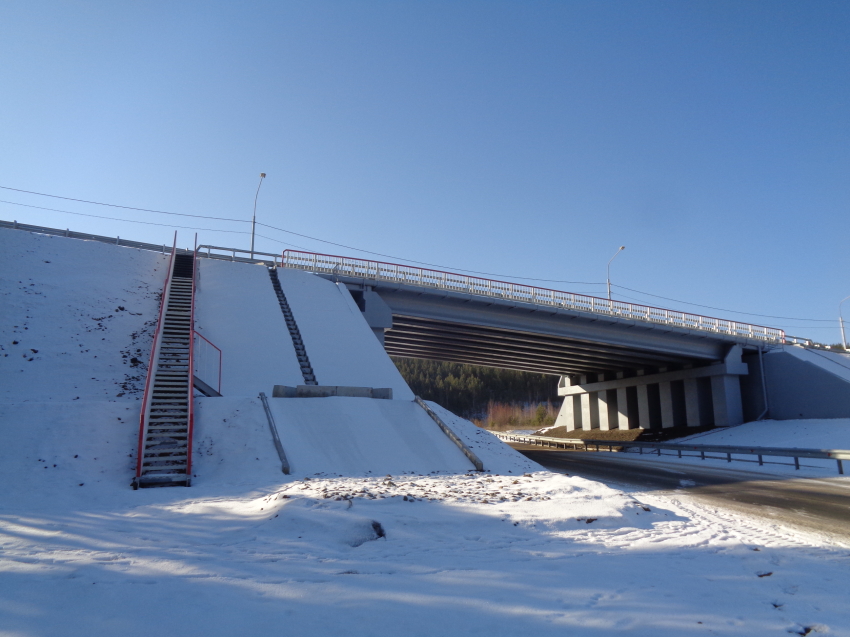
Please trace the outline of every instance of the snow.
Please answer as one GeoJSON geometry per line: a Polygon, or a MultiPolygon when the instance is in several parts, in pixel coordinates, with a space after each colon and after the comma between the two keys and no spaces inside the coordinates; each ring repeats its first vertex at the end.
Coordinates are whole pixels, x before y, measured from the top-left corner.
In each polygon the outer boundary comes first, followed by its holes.
{"type": "Polygon", "coordinates": [[[833,374],[846,381],[850,382],[850,355],[843,353],[809,349],[798,346],[788,346],[776,351],[782,351],[788,353],[801,360],[808,362],[821,368],[833,374]]]}
{"type": "MultiPolygon", "coordinates": [[[[482,460],[490,472],[479,473],[455,466],[435,424],[418,418],[409,400],[330,399],[271,399],[284,447],[291,453],[295,474],[282,475],[262,407],[253,394],[198,399],[193,487],[131,490],[139,403],[131,391],[115,392],[134,368],[120,354],[143,340],[138,333],[155,313],[162,257],[112,246],[0,231],[4,355],[26,345],[43,358],[22,363],[13,355],[0,358],[0,481],[0,636],[203,635],[472,635],[717,635],[850,634],[846,592],[850,577],[850,545],[692,501],[685,493],[628,493],[586,479],[546,472],[481,429],[434,404],[430,405],[482,460]],[[418,445],[445,465],[426,472],[413,462],[378,475],[367,452],[345,472],[330,467],[358,437],[384,432],[398,409],[415,432],[399,431],[386,450],[399,455],[418,445]],[[314,410],[339,417],[339,423],[311,420],[314,410]],[[94,328],[112,305],[128,308],[94,328]]],[[[235,346],[226,328],[219,337],[228,349],[235,346]]],[[[318,329],[312,336],[317,353],[322,351],[318,329]]]]}
{"type": "Polygon", "coordinates": [[[375,336],[347,289],[310,273],[282,268],[277,271],[281,284],[301,333],[310,361],[319,384],[370,387],[389,387],[393,389],[393,398],[399,400],[413,400],[413,394],[375,336]]]}
{"type": "MultiPolygon", "coordinates": [[[[304,383],[291,338],[265,266],[201,258],[196,303],[196,330],[222,350],[222,395],[257,397],[261,390],[270,396],[274,385],[298,386],[304,383]]],[[[393,388],[393,399],[408,401],[413,399],[412,393],[366,322],[346,288],[311,274],[295,270],[278,269],[279,280],[296,321],[319,384],[393,388]]]]}
{"type": "Polygon", "coordinates": [[[371,471],[375,473],[420,472],[441,471],[459,473],[475,468],[419,405],[411,401],[332,397],[309,399],[271,399],[270,404],[285,449],[296,473],[334,472],[344,475],[354,475],[371,471]]]}
{"type": "Polygon", "coordinates": [[[87,241],[33,234],[10,229],[0,229],[0,400],[33,401],[105,400],[139,396],[144,388],[144,380],[168,257],[157,253],[87,241]]]}
{"type": "MultiPolygon", "coordinates": [[[[290,635],[581,634],[680,635],[701,632],[724,635],[774,635],[816,627],[821,634],[849,635],[850,615],[845,602],[850,552],[846,546],[824,546],[818,538],[695,504],[684,497],[622,492],[588,480],[538,470],[514,475],[477,474],[362,476],[270,476],[249,486],[227,483],[225,474],[198,480],[194,487],[132,491],[87,461],[87,476],[62,465],[52,470],[56,494],[86,493],[69,501],[6,492],[0,501],[0,635],[51,635],[262,634],[281,629],[290,635]],[[82,480],[85,487],[61,483],[82,480]]],[[[11,455],[20,477],[49,472],[34,462],[28,467],[11,455]]],[[[217,446],[199,474],[232,449],[217,446]]],[[[246,446],[240,461],[251,460],[246,446]]]]}
{"type": "MultiPolygon", "coordinates": [[[[293,476],[322,474],[354,476],[383,475],[387,473],[466,473],[475,468],[419,405],[411,401],[332,397],[328,398],[270,398],[269,403],[293,476]]],[[[274,448],[265,413],[259,399],[225,397],[196,400],[196,485],[209,480],[249,484],[279,476],[281,465],[274,448]]],[[[429,404],[480,458],[489,471],[518,474],[540,468],[489,433],[443,409],[434,403],[429,404]]]]}
{"type": "Polygon", "coordinates": [[[735,427],[716,429],[702,434],[678,439],[673,442],[691,444],[780,447],[818,449],[850,449],[850,417],[841,419],[806,419],[778,421],[774,420],[754,421],[735,427]]]}
{"type": "Polygon", "coordinates": [[[291,339],[266,266],[200,258],[198,286],[196,294],[196,330],[222,350],[222,394],[226,396],[258,396],[261,391],[271,396],[275,384],[294,386],[304,383],[291,339]]]}

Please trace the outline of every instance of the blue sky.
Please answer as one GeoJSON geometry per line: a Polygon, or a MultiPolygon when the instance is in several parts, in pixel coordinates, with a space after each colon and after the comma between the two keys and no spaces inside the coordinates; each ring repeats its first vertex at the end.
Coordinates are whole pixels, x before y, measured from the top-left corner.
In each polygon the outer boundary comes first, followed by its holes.
{"type": "MultiPolygon", "coordinates": [[[[310,2],[168,3],[20,2],[0,6],[0,186],[150,209],[250,220],[259,172],[269,174],[259,195],[258,220],[294,232],[396,257],[500,275],[598,284],[540,282],[549,287],[604,296],[605,265],[620,244],[628,246],[611,267],[616,297],[784,328],[791,334],[838,342],[837,304],[850,293],[850,8],[847,2],[310,2]],[[685,302],[764,315],[813,319],[804,321],[760,317],[698,307],[685,302]]],[[[156,242],[170,241],[170,228],[64,214],[0,202],[0,218],[156,242]]],[[[123,219],[244,232],[249,225],[128,211],[0,190],[0,200],[123,219]]],[[[274,253],[288,246],[353,256],[366,254],[264,228],[256,249],[274,253]]],[[[247,234],[202,231],[203,242],[247,248],[247,234]]],[[[191,245],[194,230],[180,230],[180,244],[191,245]]]]}

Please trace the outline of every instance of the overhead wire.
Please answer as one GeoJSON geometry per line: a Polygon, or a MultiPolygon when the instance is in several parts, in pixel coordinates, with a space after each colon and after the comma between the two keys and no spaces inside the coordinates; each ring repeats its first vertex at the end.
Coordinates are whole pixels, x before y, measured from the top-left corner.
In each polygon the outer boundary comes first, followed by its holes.
{"type": "Polygon", "coordinates": [[[628,290],[640,294],[687,305],[724,312],[766,318],[811,322],[832,322],[831,320],[821,319],[815,319],[788,317],[781,316],[767,315],[745,312],[694,303],[641,291],[611,283],[612,287],[628,290]]]}
{"type": "Polygon", "coordinates": [[[251,223],[251,220],[224,218],[200,215],[195,215],[149,209],[85,200],[19,189],[0,185],[0,189],[65,200],[96,205],[120,208],[130,210],[154,213],[207,219],[245,223],[251,223]]]}
{"type": "Polygon", "coordinates": [[[250,231],[221,230],[217,229],[193,227],[142,221],[110,217],[106,216],[75,212],[32,205],[0,200],[0,203],[3,203],[37,209],[95,218],[133,223],[166,227],[207,231],[216,232],[246,234],[250,235],[250,231]]]}
{"type": "MultiPolygon", "coordinates": [[[[603,282],[585,282],[556,279],[548,279],[518,276],[510,274],[501,274],[453,267],[410,259],[368,250],[331,241],[266,224],[257,221],[257,225],[281,232],[363,253],[431,267],[443,268],[467,273],[549,283],[563,283],[573,285],[603,285],[603,282]]],[[[98,205],[136,211],[241,223],[252,223],[248,220],[197,215],[149,209],[80,199],[9,187],[0,185],[0,189],[88,204],[98,205]]],[[[810,322],[831,323],[831,320],[768,315],[727,309],[690,302],[645,292],[624,286],[613,284],[611,286],[643,295],[701,308],[755,317],[810,322]]],[[[156,226],[239,234],[251,234],[246,231],[225,230],[184,226],[108,217],[0,200],[1,203],[75,215],[156,226]]],[[[304,250],[309,249],[260,235],[256,235],[265,239],[304,250]]]]}
{"type": "Polygon", "coordinates": [[[257,225],[262,226],[285,233],[291,234],[312,240],[365,253],[427,266],[459,271],[464,272],[489,276],[506,277],[524,280],[545,282],[564,283],[580,285],[604,285],[604,282],[584,282],[561,280],[544,279],[518,276],[505,274],[498,274],[452,267],[439,264],[429,263],[367,250],[330,241],[265,224],[257,221],[257,225]]]}

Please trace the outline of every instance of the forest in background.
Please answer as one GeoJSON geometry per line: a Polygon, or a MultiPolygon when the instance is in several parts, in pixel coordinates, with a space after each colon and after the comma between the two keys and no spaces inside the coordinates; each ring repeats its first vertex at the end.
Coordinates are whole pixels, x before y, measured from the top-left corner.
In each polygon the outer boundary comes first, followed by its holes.
{"type": "Polygon", "coordinates": [[[417,359],[392,357],[393,361],[413,392],[425,400],[431,400],[485,428],[494,429],[535,429],[553,424],[560,404],[557,394],[558,377],[541,374],[454,363],[417,359]]]}

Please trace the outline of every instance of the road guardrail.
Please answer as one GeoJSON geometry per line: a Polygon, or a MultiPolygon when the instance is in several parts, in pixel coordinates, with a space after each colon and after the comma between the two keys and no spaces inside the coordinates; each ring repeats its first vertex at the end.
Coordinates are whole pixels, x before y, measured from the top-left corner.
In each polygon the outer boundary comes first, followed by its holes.
{"type": "Polygon", "coordinates": [[[642,455],[645,450],[654,451],[660,456],[662,450],[676,451],[679,458],[683,457],[686,452],[698,452],[701,459],[725,459],[721,457],[707,457],[705,453],[723,453],[728,462],[732,462],[732,455],[753,455],[758,457],[759,466],[764,465],[763,456],[794,458],[795,469],[800,470],[799,458],[836,460],[839,474],[844,475],[843,460],[850,460],[850,450],[742,446],[720,445],[701,445],[674,443],[660,443],[636,441],[625,441],[558,438],[541,436],[495,433],[500,439],[509,442],[515,442],[555,448],[591,450],[599,451],[607,448],[608,451],[635,449],[642,455]]]}

